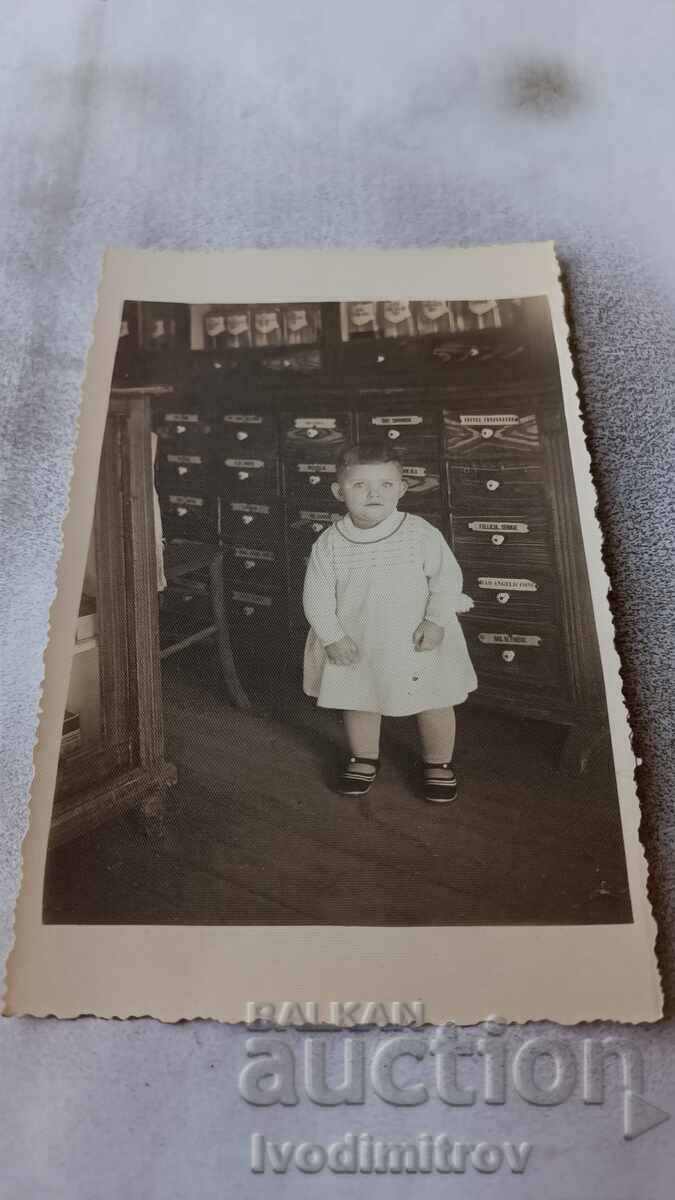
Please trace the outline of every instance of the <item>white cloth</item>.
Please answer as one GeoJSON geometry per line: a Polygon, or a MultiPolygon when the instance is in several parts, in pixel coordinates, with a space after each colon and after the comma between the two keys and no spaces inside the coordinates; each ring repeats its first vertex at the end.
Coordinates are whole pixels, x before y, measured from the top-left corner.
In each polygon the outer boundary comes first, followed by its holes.
{"type": "Polygon", "coordinates": [[[157,572],[157,588],[159,592],[167,588],[167,582],[164,569],[164,547],[162,521],[159,499],[154,480],[154,467],[158,445],[158,437],[155,432],[151,432],[151,453],[153,468],[153,498],[154,530],[157,572]]]}
{"type": "Polygon", "coordinates": [[[472,604],[462,593],[462,571],[441,533],[420,516],[395,512],[373,529],[359,529],[348,515],[322,533],[313,546],[305,577],[304,610],[310,625],[304,656],[304,690],[323,707],[374,712],[384,715],[402,716],[461,703],[478,684],[456,613],[472,604]],[[329,662],[324,647],[348,634],[359,647],[360,660],[352,666],[340,666],[329,662]],[[425,617],[444,628],[443,642],[433,651],[415,651],[413,632],[425,617]]]}

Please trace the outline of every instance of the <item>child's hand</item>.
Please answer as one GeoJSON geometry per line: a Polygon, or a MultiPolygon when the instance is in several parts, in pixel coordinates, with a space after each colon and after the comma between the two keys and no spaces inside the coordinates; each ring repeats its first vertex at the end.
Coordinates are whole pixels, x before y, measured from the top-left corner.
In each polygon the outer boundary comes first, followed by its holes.
{"type": "Polygon", "coordinates": [[[333,664],[346,666],[355,664],[360,659],[360,654],[358,646],[348,635],[338,640],[325,646],[326,655],[333,664]]]}
{"type": "Polygon", "coordinates": [[[431,621],[425,619],[418,625],[413,634],[413,641],[416,651],[429,651],[438,647],[444,638],[445,632],[444,628],[431,621]]]}

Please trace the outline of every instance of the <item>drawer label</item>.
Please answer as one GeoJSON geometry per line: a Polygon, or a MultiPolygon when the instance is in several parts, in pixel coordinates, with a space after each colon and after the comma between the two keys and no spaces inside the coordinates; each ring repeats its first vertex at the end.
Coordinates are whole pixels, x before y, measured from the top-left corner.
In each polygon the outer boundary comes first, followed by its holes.
{"type": "Polygon", "coordinates": [[[236,424],[262,424],[264,419],[262,415],[250,414],[226,414],[223,418],[224,422],[236,424]]]}
{"type": "Polygon", "coordinates": [[[177,505],[185,506],[202,507],[205,502],[203,498],[184,496],[179,496],[171,495],[169,498],[170,503],[177,505]]]}
{"type": "Polygon", "coordinates": [[[297,463],[297,472],[305,474],[336,474],[336,467],[334,464],[320,463],[297,463]]]}
{"type": "Polygon", "coordinates": [[[199,414],[195,413],[166,413],[164,416],[164,420],[169,422],[192,423],[199,423],[199,414]]]}
{"type": "Polygon", "coordinates": [[[334,522],[340,519],[341,513],[335,513],[305,510],[300,510],[299,515],[300,519],[303,520],[325,522],[334,522]]]}
{"type": "Polygon", "coordinates": [[[335,429],[337,424],[336,418],[332,417],[320,417],[316,418],[295,418],[293,424],[296,429],[309,429],[314,428],[335,429]]]}
{"type": "Polygon", "coordinates": [[[493,532],[530,533],[530,527],[526,523],[511,521],[499,521],[475,520],[467,523],[468,528],[474,531],[493,532]]]}
{"type": "Polygon", "coordinates": [[[459,414],[459,420],[461,425],[466,426],[479,426],[498,427],[516,425],[520,423],[521,417],[517,414],[494,414],[490,415],[478,414],[459,414]]]}
{"type": "Polygon", "coordinates": [[[478,588],[492,590],[503,590],[527,592],[536,592],[539,586],[533,581],[527,579],[503,577],[492,577],[478,576],[478,588]]]}
{"type": "Polygon", "coordinates": [[[227,467],[237,468],[258,469],[262,468],[266,465],[263,460],[253,459],[246,459],[226,458],[224,461],[227,467]]]}
{"type": "Polygon", "coordinates": [[[236,591],[232,593],[233,600],[245,603],[256,604],[268,607],[272,605],[272,598],[269,596],[264,596],[236,591]]]}
{"type": "Polygon", "coordinates": [[[265,561],[274,562],[276,558],[275,552],[271,550],[256,549],[236,546],[234,549],[235,558],[250,559],[265,561]]]}
{"type": "Polygon", "coordinates": [[[386,416],[375,416],[371,417],[371,425],[386,426],[405,425],[409,426],[422,424],[424,419],[421,415],[396,415],[386,416]]]}
{"type": "Polygon", "coordinates": [[[403,465],[402,470],[403,477],[420,478],[425,478],[427,475],[427,467],[411,467],[403,465]]]}
{"type": "Polygon", "coordinates": [[[232,511],[265,515],[271,514],[271,507],[267,505],[239,501],[230,503],[230,507],[232,511]]]}
{"type": "Polygon", "coordinates": [[[484,644],[509,645],[536,647],[542,646],[542,638],[537,635],[529,635],[485,632],[478,635],[479,641],[484,644]]]}
{"type": "Polygon", "coordinates": [[[202,465],[203,461],[202,457],[198,455],[182,455],[168,454],[166,457],[168,462],[175,463],[185,463],[202,465]]]}

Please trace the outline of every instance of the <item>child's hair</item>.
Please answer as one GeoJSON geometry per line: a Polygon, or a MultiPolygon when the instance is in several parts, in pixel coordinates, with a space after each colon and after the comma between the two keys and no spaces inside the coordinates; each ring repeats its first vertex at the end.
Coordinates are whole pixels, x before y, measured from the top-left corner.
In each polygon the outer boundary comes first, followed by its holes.
{"type": "Polygon", "coordinates": [[[378,464],[392,462],[397,464],[402,471],[402,461],[401,456],[397,449],[387,442],[367,442],[347,446],[340,454],[336,463],[336,471],[338,480],[347,469],[354,466],[364,464],[378,464]]]}

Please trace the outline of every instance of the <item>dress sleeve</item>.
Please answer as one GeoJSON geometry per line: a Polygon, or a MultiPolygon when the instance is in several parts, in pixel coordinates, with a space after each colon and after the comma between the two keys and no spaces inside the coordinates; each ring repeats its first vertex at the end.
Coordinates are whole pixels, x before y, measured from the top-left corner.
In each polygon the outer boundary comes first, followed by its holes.
{"type": "Polygon", "coordinates": [[[425,614],[425,618],[443,627],[447,626],[458,611],[467,611],[474,605],[470,598],[462,593],[463,579],[461,568],[442,534],[433,528],[427,542],[424,567],[429,587],[429,596],[425,614]]]}
{"type": "Polygon", "coordinates": [[[337,618],[337,603],[336,580],[333,557],[325,540],[321,536],[313,545],[305,576],[303,595],[303,605],[306,618],[324,646],[328,645],[343,638],[345,634],[337,618]]]}

